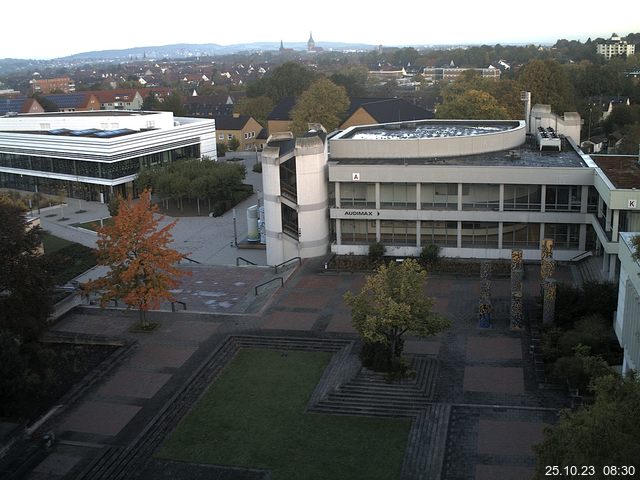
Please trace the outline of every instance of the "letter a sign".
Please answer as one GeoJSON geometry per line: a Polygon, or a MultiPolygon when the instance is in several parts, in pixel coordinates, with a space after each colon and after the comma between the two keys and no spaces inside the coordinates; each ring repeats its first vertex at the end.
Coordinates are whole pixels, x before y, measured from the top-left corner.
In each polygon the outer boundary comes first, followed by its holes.
{"type": "Polygon", "coordinates": [[[360,181],[360,174],[358,173],[352,173],[352,181],[360,181]]]}

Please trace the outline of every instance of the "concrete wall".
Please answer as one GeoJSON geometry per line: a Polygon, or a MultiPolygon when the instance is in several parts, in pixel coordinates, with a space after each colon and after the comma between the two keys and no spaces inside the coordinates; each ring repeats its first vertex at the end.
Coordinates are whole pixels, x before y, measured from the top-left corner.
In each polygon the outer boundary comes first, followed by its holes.
{"type": "Polygon", "coordinates": [[[565,112],[563,117],[552,113],[550,105],[537,104],[532,107],[529,125],[529,133],[536,134],[538,127],[546,128],[551,127],[559,133],[572,138],[575,143],[580,144],[581,118],[577,112],[565,112]]]}
{"type": "MultiPolygon", "coordinates": [[[[332,158],[413,158],[445,157],[469,155],[512,149],[521,146],[525,141],[525,125],[523,121],[513,121],[514,128],[504,131],[469,136],[405,139],[355,139],[347,137],[353,134],[353,130],[349,129],[330,140],[330,149],[332,158]]],[[[459,124],[459,121],[436,120],[428,123],[447,124],[445,123],[459,124]]],[[[491,120],[481,122],[491,124],[491,120]]],[[[420,121],[421,125],[428,121],[420,121]]]]}

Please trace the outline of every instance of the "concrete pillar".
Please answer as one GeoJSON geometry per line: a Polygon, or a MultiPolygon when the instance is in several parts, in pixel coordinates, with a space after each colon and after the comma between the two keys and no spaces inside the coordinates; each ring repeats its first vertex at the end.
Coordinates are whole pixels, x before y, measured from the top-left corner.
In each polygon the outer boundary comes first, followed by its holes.
{"type": "Polygon", "coordinates": [[[609,254],[603,252],[602,261],[602,267],[601,269],[603,276],[606,276],[608,272],[609,258],[609,254]]]}
{"type": "Polygon", "coordinates": [[[416,246],[419,248],[421,248],[421,222],[422,221],[418,220],[416,222],[416,246]]]}
{"type": "Polygon", "coordinates": [[[463,204],[462,195],[462,183],[458,183],[457,205],[457,209],[458,211],[462,211],[462,202],[463,204]]]}
{"type": "Polygon", "coordinates": [[[502,249],[503,247],[503,222],[499,222],[498,225],[498,249],[502,249]]]}
{"type": "Polygon", "coordinates": [[[499,187],[499,211],[502,212],[504,211],[504,184],[500,184],[499,187]]]}
{"type": "Polygon", "coordinates": [[[340,186],[340,182],[335,182],[334,194],[335,196],[335,204],[336,208],[341,208],[341,196],[340,198],[341,193],[340,186]]]}
{"type": "Polygon", "coordinates": [[[462,227],[462,223],[463,222],[459,221],[457,223],[457,248],[461,248],[462,227]]]}
{"type": "Polygon", "coordinates": [[[613,210],[612,227],[612,241],[616,242],[618,241],[618,237],[619,221],[620,211],[616,209],[617,210],[613,210]]]}
{"type": "Polygon", "coordinates": [[[585,185],[581,187],[581,200],[580,213],[584,213],[584,214],[588,213],[588,195],[589,187],[585,185]]]}
{"type": "MultiPolygon", "coordinates": [[[[546,184],[542,185],[541,186],[541,209],[540,211],[544,213],[546,210],[546,184]]],[[[542,239],[542,235],[541,233],[541,237],[542,239]]]]}
{"type": "Polygon", "coordinates": [[[611,208],[607,208],[605,220],[605,231],[607,232],[611,231],[612,216],[612,212],[611,208]]]}
{"type": "Polygon", "coordinates": [[[603,204],[604,204],[603,200],[601,196],[598,196],[597,209],[597,217],[600,218],[603,216],[603,204]]]}
{"type": "Polygon", "coordinates": [[[379,242],[381,241],[381,226],[380,221],[378,218],[376,221],[376,241],[379,242]]]}
{"type": "Polygon", "coordinates": [[[416,183],[416,208],[417,210],[421,210],[421,185],[420,183],[416,183]]]}
{"type": "Polygon", "coordinates": [[[617,255],[613,254],[610,257],[609,265],[608,280],[612,282],[614,281],[616,276],[617,262],[617,255]]]}
{"type": "Polygon", "coordinates": [[[578,248],[581,252],[582,251],[586,250],[586,243],[587,229],[587,225],[582,223],[579,227],[579,244],[578,248]]]}
{"type": "Polygon", "coordinates": [[[341,219],[336,219],[335,222],[336,222],[335,226],[336,240],[336,244],[338,245],[342,245],[341,236],[341,219]]]}
{"type": "MultiPolygon", "coordinates": [[[[381,183],[377,182],[375,184],[375,197],[376,209],[379,210],[380,208],[381,203],[380,192],[380,184],[381,183]]],[[[379,240],[379,232],[378,234],[378,242],[379,240]]]]}
{"type": "Polygon", "coordinates": [[[540,241],[540,246],[542,246],[542,242],[545,237],[545,225],[546,224],[542,223],[540,225],[540,235],[539,233],[540,241]]]}

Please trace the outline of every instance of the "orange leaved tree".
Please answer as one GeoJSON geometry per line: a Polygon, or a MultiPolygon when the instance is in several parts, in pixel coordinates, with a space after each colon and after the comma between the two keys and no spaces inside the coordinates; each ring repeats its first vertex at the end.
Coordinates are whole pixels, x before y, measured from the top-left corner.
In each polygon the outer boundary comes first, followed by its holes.
{"type": "Polygon", "coordinates": [[[130,198],[120,201],[118,213],[113,219],[113,225],[105,226],[98,230],[97,250],[98,264],[110,267],[109,273],[103,277],[86,283],[83,287],[88,291],[95,291],[99,293],[101,306],[112,300],[122,299],[130,308],[137,308],[140,313],[140,325],[144,328],[150,327],[146,317],[146,312],[151,309],[158,308],[163,301],[170,301],[174,299],[170,290],[178,286],[178,278],[188,273],[175,267],[184,255],[169,247],[172,237],[170,231],[176,223],[175,221],[159,229],[159,219],[154,214],[157,210],[157,206],[150,203],[151,192],[145,189],[136,203],[130,198]]]}

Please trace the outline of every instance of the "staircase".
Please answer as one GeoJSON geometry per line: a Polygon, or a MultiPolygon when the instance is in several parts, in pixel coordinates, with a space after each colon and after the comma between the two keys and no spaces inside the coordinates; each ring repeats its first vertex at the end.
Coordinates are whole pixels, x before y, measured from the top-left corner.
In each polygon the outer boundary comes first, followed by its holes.
{"type": "Polygon", "coordinates": [[[602,257],[597,257],[591,256],[577,262],[576,265],[577,268],[583,283],[593,281],[602,281],[603,279],[601,273],[602,257]]]}

